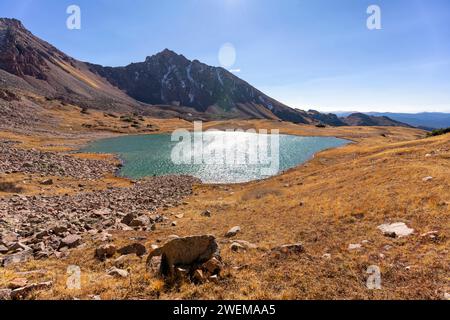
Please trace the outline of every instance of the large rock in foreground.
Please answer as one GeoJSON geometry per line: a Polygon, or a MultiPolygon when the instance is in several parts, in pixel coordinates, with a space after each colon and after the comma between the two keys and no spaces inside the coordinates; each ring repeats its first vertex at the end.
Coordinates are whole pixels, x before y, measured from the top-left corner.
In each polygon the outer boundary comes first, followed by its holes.
{"type": "Polygon", "coordinates": [[[161,256],[161,260],[160,271],[163,276],[173,276],[175,273],[175,267],[182,266],[191,269],[201,264],[206,262],[215,257],[219,257],[219,247],[214,236],[208,235],[203,235],[201,236],[195,236],[173,239],[168,242],[162,247],[156,249],[151,252],[147,259],[147,266],[149,266],[154,257],[161,256]]]}

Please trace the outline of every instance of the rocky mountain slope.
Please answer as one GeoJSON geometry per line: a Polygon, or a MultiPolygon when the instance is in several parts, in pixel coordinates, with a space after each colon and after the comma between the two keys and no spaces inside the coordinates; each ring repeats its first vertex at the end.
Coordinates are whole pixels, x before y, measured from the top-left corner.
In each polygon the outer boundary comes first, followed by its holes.
{"type": "Polygon", "coordinates": [[[125,67],[104,67],[97,65],[90,65],[90,70],[96,72],[114,85],[125,91],[129,95],[137,100],[147,103],[156,105],[160,104],[191,107],[200,112],[212,114],[219,116],[233,118],[253,118],[278,119],[301,123],[310,123],[311,119],[306,112],[292,109],[269,97],[223,68],[209,66],[196,60],[192,61],[167,49],[157,54],[149,57],[144,62],[131,64],[125,67]]]}
{"type": "Polygon", "coordinates": [[[99,77],[89,71],[85,64],[70,57],[46,42],[36,37],[24,27],[20,21],[13,19],[2,19],[0,21],[0,67],[4,72],[0,73],[0,86],[5,90],[17,90],[34,94],[75,104],[80,106],[94,108],[106,108],[114,111],[131,110],[139,106],[138,103],[99,77]]]}

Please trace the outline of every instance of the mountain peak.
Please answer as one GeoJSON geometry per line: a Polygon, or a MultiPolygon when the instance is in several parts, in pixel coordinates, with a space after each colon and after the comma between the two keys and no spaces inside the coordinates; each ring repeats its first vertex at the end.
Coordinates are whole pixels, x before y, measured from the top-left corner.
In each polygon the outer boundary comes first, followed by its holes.
{"type": "Polygon", "coordinates": [[[166,48],[167,49],[165,49],[156,55],[172,56],[177,56],[179,55],[175,52],[171,50],[166,48]]]}
{"type": "Polygon", "coordinates": [[[0,27],[1,29],[8,28],[12,28],[17,29],[26,30],[21,21],[13,18],[0,18],[0,27]]]}
{"type": "Polygon", "coordinates": [[[162,51],[158,53],[151,56],[149,56],[146,58],[146,62],[147,62],[155,58],[164,59],[180,58],[184,58],[184,56],[180,55],[175,52],[167,48],[162,51]]]}

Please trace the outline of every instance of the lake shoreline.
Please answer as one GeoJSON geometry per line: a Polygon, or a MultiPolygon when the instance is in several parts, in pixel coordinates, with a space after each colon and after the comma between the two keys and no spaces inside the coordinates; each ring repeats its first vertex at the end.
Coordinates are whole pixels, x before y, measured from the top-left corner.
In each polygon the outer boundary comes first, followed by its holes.
{"type": "MultiPolygon", "coordinates": [[[[170,175],[178,174],[195,176],[195,173],[189,171],[180,173],[172,172],[164,172],[158,173],[152,172],[140,174],[137,177],[127,173],[127,162],[126,155],[130,147],[136,139],[140,139],[136,142],[140,149],[132,152],[157,154],[160,156],[161,152],[157,150],[151,150],[155,144],[159,147],[164,143],[168,143],[170,135],[167,133],[154,135],[130,135],[104,138],[97,140],[93,140],[75,152],[79,153],[100,154],[105,154],[110,155],[116,158],[120,161],[121,165],[116,172],[116,175],[128,179],[141,179],[146,177],[170,175]],[[149,138],[156,138],[158,141],[148,142],[149,138]],[[119,146],[123,143],[126,151],[119,146]],[[164,142],[158,140],[163,138],[164,142]],[[146,146],[144,152],[144,143],[146,146]]],[[[279,137],[283,143],[283,139],[305,138],[297,141],[302,143],[294,149],[301,158],[287,167],[283,163],[277,173],[272,175],[249,178],[251,177],[237,179],[242,181],[228,181],[218,182],[205,179],[200,176],[196,177],[201,179],[204,184],[214,185],[219,184],[223,185],[228,184],[244,184],[254,181],[270,179],[272,177],[280,175],[287,171],[300,167],[315,157],[316,154],[323,151],[344,146],[352,142],[352,141],[340,138],[332,137],[304,136],[285,134],[281,134],[279,137]],[[302,151],[299,155],[299,148],[304,148],[309,143],[311,148],[318,149],[307,153],[302,151]],[[335,144],[337,145],[318,148],[317,145],[326,141],[327,144],[335,144]],[[329,140],[320,140],[323,139],[335,139],[335,141],[329,140]]],[[[227,165],[223,163],[217,168],[215,167],[215,176],[217,176],[217,169],[222,168],[222,170],[237,170],[236,165],[227,165]]],[[[208,168],[207,159],[203,159],[203,164],[196,165],[208,168]]],[[[150,165],[161,160],[158,158],[150,161],[154,161],[150,165]]],[[[167,158],[163,160],[167,163],[173,161],[167,158]]],[[[247,164],[243,164],[245,170],[248,170],[247,164]]],[[[168,145],[168,150],[174,146],[168,145]]],[[[280,147],[285,148],[282,142],[280,147]]],[[[178,165],[172,164],[175,168],[178,165]]],[[[141,159],[138,163],[142,163],[141,159]]],[[[132,162],[129,166],[133,166],[132,162]]],[[[185,165],[180,166],[185,168],[185,165]]]]}

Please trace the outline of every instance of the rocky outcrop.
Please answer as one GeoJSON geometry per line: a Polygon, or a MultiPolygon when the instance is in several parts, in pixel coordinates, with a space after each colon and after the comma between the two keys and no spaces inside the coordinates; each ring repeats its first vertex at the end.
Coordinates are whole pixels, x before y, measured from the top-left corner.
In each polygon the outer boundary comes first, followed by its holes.
{"type": "MultiPolygon", "coordinates": [[[[0,223],[1,227],[0,238],[0,263],[5,266],[26,261],[32,258],[41,259],[53,256],[60,257],[64,255],[66,250],[75,248],[83,244],[83,237],[88,235],[101,241],[109,241],[111,237],[103,232],[109,230],[143,230],[151,232],[158,223],[169,223],[167,217],[151,213],[161,207],[168,208],[182,203],[183,198],[192,193],[192,187],[194,183],[201,183],[198,179],[186,176],[167,176],[165,177],[155,177],[140,181],[130,188],[116,188],[73,195],[55,196],[22,196],[18,195],[0,199],[0,223]],[[122,222],[127,214],[131,214],[141,221],[149,221],[146,225],[140,224],[133,227],[128,226],[122,222]]],[[[142,245],[137,243],[117,250],[122,254],[136,254],[140,256],[144,255],[147,249],[142,245]]],[[[98,253],[98,258],[103,259],[103,254],[110,255],[110,249],[102,248],[98,253]]]]}
{"type": "MultiPolygon", "coordinates": [[[[0,141],[0,173],[38,173],[47,176],[67,176],[81,179],[85,178],[89,179],[102,177],[106,174],[111,174],[117,171],[117,166],[111,162],[87,159],[83,159],[72,156],[54,152],[44,152],[37,150],[29,150],[17,148],[10,143],[0,141]]],[[[49,185],[54,184],[52,180],[46,179],[40,183],[44,185],[49,185]]]]}
{"type": "Polygon", "coordinates": [[[201,236],[195,236],[180,238],[176,238],[169,241],[162,247],[154,249],[149,255],[147,259],[147,266],[151,265],[153,257],[161,256],[160,273],[164,276],[174,276],[176,271],[176,267],[186,268],[191,272],[195,271],[199,265],[205,263],[214,258],[220,257],[219,252],[219,247],[214,236],[208,235],[203,235],[201,236]]]}

